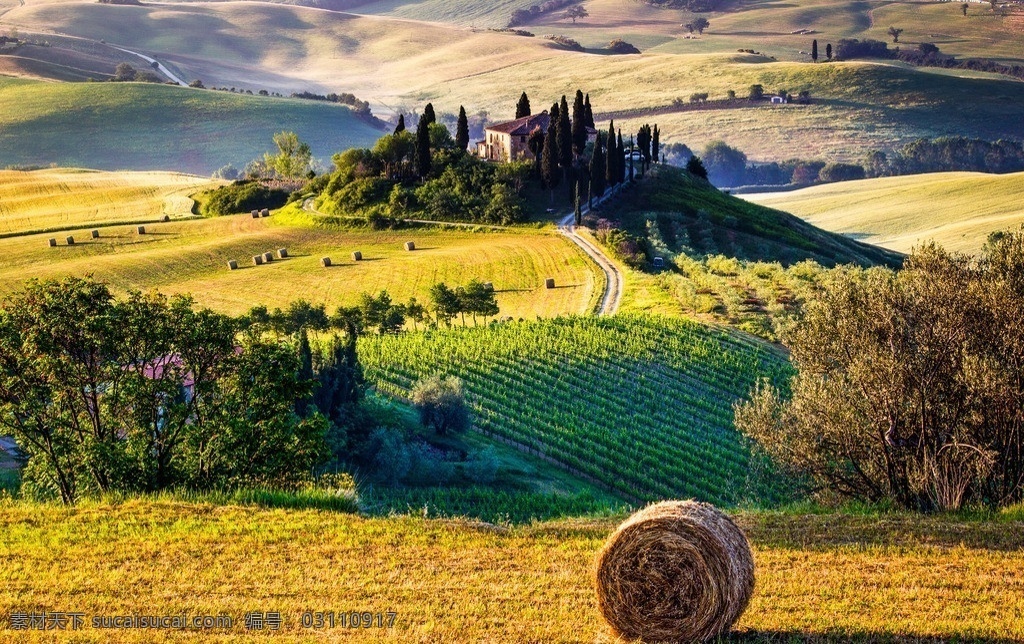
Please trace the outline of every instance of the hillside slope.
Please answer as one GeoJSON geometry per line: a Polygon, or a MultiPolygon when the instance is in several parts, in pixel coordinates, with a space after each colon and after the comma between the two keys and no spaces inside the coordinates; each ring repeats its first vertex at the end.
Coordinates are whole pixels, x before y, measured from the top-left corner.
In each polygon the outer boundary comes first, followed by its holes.
{"type": "Polygon", "coordinates": [[[950,250],[978,253],[990,233],[1019,227],[1024,221],[1024,173],[993,175],[978,173],[938,173],[923,175],[881,178],[816,186],[792,192],[743,195],[749,201],[790,212],[823,229],[847,235],[865,242],[908,253],[913,246],[931,240],[950,250]]]}
{"type": "Polygon", "coordinates": [[[171,170],[207,175],[229,162],[239,168],[273,148],[272,134],[290,129],[311,145],[314,155],[326,161],[336,151],[372,143],[382,133],[355,116],[348,108],[322,102],[252,96],[151,84],[125,83],[50,83],[0,78],[0,167],[12,165],[56,165],[111,170],[171,170]]]}
{"type": "Polygon", "coordinates": [[[647,178],[638,182],[630,192],[600,210],[597,216],[611,220],[633,234],[654,240],[656,247],[666,248],[670,253],[684,253],[698,257],[717,254],[743,259],[790,264],[811,258],[826,266],[849,263],[864,265],[895,265],[901,262],[900,254],[820,229],[788,213],[760,206],[719,191],[706,182],[680,169],[661,165],[647,178]]]}
{"type": "Polygon", "coordinates": [[[789,367],[775,350],[734,333],[686,320],[622,315],[600,318],[564,318],[392,336],[363,336],[359,348],[368,379],[384,392],[406,397],[417,380],[434,374],[456,375],[465,381],[479,431],[543,456],[634,501],[688,496],[719,504],[772,495],[748,478],[749,453],[732,425],[732,402],[746,396],[759,378],[781,379],[789,367]]]}

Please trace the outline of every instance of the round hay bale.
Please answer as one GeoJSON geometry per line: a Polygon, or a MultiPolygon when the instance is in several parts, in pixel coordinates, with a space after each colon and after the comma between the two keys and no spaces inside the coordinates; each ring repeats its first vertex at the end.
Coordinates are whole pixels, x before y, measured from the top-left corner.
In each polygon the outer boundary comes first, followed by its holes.
{"type": "Polygon", "coordinates": [[[614,532],[597,555],[595,577],[599,609],[617,636],[628,640],[641,639],[646,642],[703,642],[726,633],[746,609],[754,589],[754,562],[747,538],[730,518],[709,504],[692,501],[666,501],[649,506],[630,517],[614,532]]]}
{"type": "Polygon", "coordinates": [[[73,236],[67,236],[66,238],[66,242],[69,246],[75,244],[75,240],[73,236]]]}
{"type": "Polygon", "coordinates": [[[362,261],[363,257],[361,252],[360,251],[356,251],[352,253],[352,257],[353,261],[362,261]]]}
{"type": "Polygon", "coordinates": [[[415,249],[415,243],[413,241],[409,241],[404,244],[406,252],[407,251],[414,251],[415,249]]]}
{"type": "Polygon", "coordinates": [[[266,208],[264,208],[260,213],[262,217],[269,217],[270,215],[270,210],[266,208]]]}
{"type": "Polygon", "coordinates": [[[237,270],[238,268],[238,264],[236,260],[229,260],[228,262],[228,266],[229,270],[237,270]]]}
{"type": "Polygon", "coordinates": [[[280,248],[277,250],[277,254],[278,258],[283,259],[288,257],[288,252],[286,248],[280,248]]]}
{"type": "Polygon", "coordinates": [[[100,231],[98,230],[92,230],[91,233],[91,237],[94,239],[98,239],[100,236],[100,231]]]}
{"type": "Polygon", "coordinates": [[[137,226],[137,234],[141,235],[146,233],[146,231],[145,227],[140,225],[141,226],[137,226]]]}
{"type": "Polygon", "coordinates": [[[56,238],[49,238],[47,244],[48,242],[48,247],[55,247],[58,245],[57,240],[56,238]]]}
{"type": "Polygon", "coordinates": [[[269,252],[266,252],[262,254],[262,255],[264,262],[270,264],[273,260],[273,253],[269,252]]]}
{"type": "Polygon", "coordinates": [[[331,267],[332,263],[330,257],[324,257],[321,259],[321,263],[323,267],[331,267]]]}
{"type": "Polygon", "coordinates": [[[261,255],[257,255],[252,257],[254,264],[254,265],[258,266],[263,264],[263,256],[261,255]]]}
{"type": "Polygon", "coordinates": [[[166,214],[164,214],[161,220],[164,222],[169,222],[170,220],[170,216],[166,214]]]}
{"type": "Polygon", "coordinates": [[[554,289],[555,287],[555,280],[552,278],[547,278],[545,281],[545,288],[548,289],[554,289]]]}
{"type": "Polygon", "coordinates": [[[251,213],[251,218],[256,219],[260,218],[260,211],[258,210],[252,210],[251,213]]]}

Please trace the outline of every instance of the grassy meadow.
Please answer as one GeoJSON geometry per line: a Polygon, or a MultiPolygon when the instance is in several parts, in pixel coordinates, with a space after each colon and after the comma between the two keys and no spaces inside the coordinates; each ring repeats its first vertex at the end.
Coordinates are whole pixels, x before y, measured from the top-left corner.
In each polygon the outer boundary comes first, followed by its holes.
{"type": "Polygon", "coordinates": [[[823,229],[852,236],[861,241],[908,253],[913,246],[933,240],[947,249],[971,253],[979,251],[991,232],[1018,228],[1024,221],[1024,174],[992,175],[977,173],[937,173],[902,177],[889,177],[816,186],[791,192],[743,195],[744,199],[790,212],[823,229]]]}
{"type": "Polygon", "coordinates": [[[90,274],[110,284],[116,291],[156,289],[164,293],[192,293],[200,304],[228,313],[239,314],[258,304],[281,307],[301,298],[334,306],[354,303],[360,293],[387,290],[395,298],[403,301],[413,296],[424,302],[430,285],[440,281],[461,285],[473,277],[494,283],[502,316],[528,317],[591,312],[603,287],[603,277],[580,250],[552,230],[475,231],[421,228],[399,231],[324,229],[308,226],[300,210],[289,222],[287,214],[254,220],[247,215],[146,225],[146,235],[137,235],[133,226],[117,225],[100,228],[100,239],[81,239],[73,246],[64,246],[63,235],[43,234],[19,236],[6,241],[8,252],[0,263],[0,292],[15,292],[29,276],[43,278],[90,274]],[[253,266],[251,256],[286,247],[291,257],[262,266],[253,266]],[[553,277],[560,288],[544,290],[544,278],[553,277]],[[406,240],[415,240],[418,250],[410,253],[402,249],[406,240]],[[319,264],[322,256],[331,256],[335,265],[325,269],[319,264]],[[57,235],[61,246],[48,248],[45,239],[57,235]],[[351,262],[351,252],[361,250],[365,261],[351,262]],[[237,259],[241,269],[229,272],[226,262],[237,259]]]}
{"type": "MultiPolygon", "coordinates": [[[[140,500],[114,504],[88,503],[73,509],[24,502],[0,504],[0,584],[0,626],[6,633],[11,611],[80,611],[89,616],[123,614],[227,614],[235,619],[232,630],[161,632],[172,641],[238,641],[248,637],[242,622],[246,611],[281,611],[284,626],[274,641],[305,641],[327,637],[360,640],[553,642],[612,641],[599,615],[590,579],[593,556],[619,519],[576,519],[509,527],[458,520],[427,520],[409,517],[369,518],[335,512],[140,500]],[[303,630],[299,624],[303,611],[396,611],[394,629],[303,630]]],[[[731,642],[1013,642],[1024,637],[1020,618],[1024,605],[1024,559],[1020,517],[959,518],[894,515],[807,514],[740,511],[733,515],[751,539],[757,565],[757,590],[731,642]]],[[[89,628],[75,633],[77,642],[107,641],[111,633],[89,628]]],[[[118,641],[151,642],[152,631],[117,631],[118,641]]],[[[21,641],[51,641],[52,632],[29,631],[21,641]]]]}
{"type": "Polygon", "coordinates": [[[230,162],[241,170],[245,164],[273,148],[272,135],[283,130],[292,130],[312,146],[314,155],[328,163],[331,154],[349,147],[371,144],[382,133],[354,116],[346,107],[319,102],[232,94],[153,84],[125,83],[52,83],[15,79],[0,79],[0,166],[58,165],[113,170],[135,169],[176,171],[207,175],[230,162]]]}
{"type": "Polygon", "coordinates": [[[0,171],[0,236],[22,235],[34,231],[54,231],[159,219],[165,214],[173,218],[192,216],[194,202],[190,195],[217,184],[208,180],[190,175],[165,172],[125,172],[113,173],[72,169],[48,169],[32,171],[0,171]]]}

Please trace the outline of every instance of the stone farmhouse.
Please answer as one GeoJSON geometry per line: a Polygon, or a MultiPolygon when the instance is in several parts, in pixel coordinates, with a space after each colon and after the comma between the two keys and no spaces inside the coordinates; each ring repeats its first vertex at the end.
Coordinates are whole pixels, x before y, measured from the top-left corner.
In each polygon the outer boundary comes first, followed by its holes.
{"type": "MultiPolygon", "coordinates": [[[[484,159],[497,162],[506,162],[514,160],[534,160],[534,155],[529,146],[529,136],[537,128],[546,133],[550,122],[549,112],[546,111],[507,122],[488,126],[484,131],[484,140],[476,142],[477,156],[484,159]]],[[[588,142],[596,141],[597,129],[587,127],[588,142]]]]}

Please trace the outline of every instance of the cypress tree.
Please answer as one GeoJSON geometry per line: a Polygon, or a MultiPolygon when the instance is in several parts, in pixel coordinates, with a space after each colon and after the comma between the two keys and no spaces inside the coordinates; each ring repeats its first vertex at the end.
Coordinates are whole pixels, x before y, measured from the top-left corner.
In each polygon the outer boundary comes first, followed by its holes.
{"type": "Polygon", "coordinates": [[[818,42],[815,38],[812,42],[812,46],[811,53],[812,61],[816,63],[818,60],[818,42]]]}
{"type": "Polygon", "coordinates": [[[634,164],[633,160],[634,144],[633,137],[630,135],[629,157],[628,172],[628,180],[632,183],[634,180],[634,164]]]}
{"type": "MultiPolygon", "coordinates": [[[[297,376],[300,381],[308,381],[313,380],[315,376],[312,363],[312,353],[306,329],[303,325],[299,332],[299,338],[297,350],[299,365],[297,376]]],[[[305,417],[308,413],[310,405],[309,400],[305,398],[298,398],[295,403],[295,411],[298,416],[305,417]]]]}
{"type": "Polygon", "coordinates": [[[580,183],[577,179],[575,183],[574,208],[574,225],[579,227],[582,223],[582,214],[580,192],[580,183]]]}
{"type": "Polygon", "coordinates": [[[603,196],[605,189],[605,183],[606,161],[602,143],[602,137],[598,136],[590,163],[590,182],[591,194],[599,197],[603,196]]]}
{"type": "Polygon", "coordinates": [[[557,122],[559,118],[559,106],[557,102],[552,105],[550,112],[549,110],[549,115],[551,122],[555,122],[557,127],[557,122]]]}
{"type": "Polygon", "coordinates": [[[404,114],[400,114],[399,117],[398,122],[394,131],[394,134],[397,134],[406,130],[406,126],[404,116],[404,114]]]}
{"type": "Polygon", "coordinates": [[[589,94],[586,94],[584,100],[585,122],[587,127],[596,129],[591,106],[589,98],[589,94]]]}
{"type": "Polygon", "coordinates": [[[615,160],[615,135],[614,122],[610,121],[609,130],[606,138],[607,146],[605,180],[606,187],[615,186],[618,182],[617,178],[618,174],[617,166],[615,160]]]}
{"type": "Polygon", "coordinates": [[[572,126],[569,115],[569,110],[565,95],[563,95],[559,109],[559,116],[557,128],[557,132],[558,160],[563,170],[568,171],[572,164],[573,156],[572,126]]]}
{"type": "Polygon", "coordinates": [[[436,122],[436,119],[434,109],[432,103],[428,103],[424,109],[424,115],[426,116],[428,125],[436,122]]]}
{"type": "Polygon", "coordinates": [[[544,147],[542,152],[541,167],[542,178],[547,188],[552,191],[552,201],[553,199],[553,191],[560,182],[561,175],[558,168],[558,158],[555,122],[551,121],[544,142],[544,147]]]}
{"type": "Polygon", "coordinates": [[[832,45],[833,44],[829,43],[826,46],[826,57],[828,61],[832,61],[833,53],[832,45]]]}
{"type": "Polygon", "coordinates": [[[656,123],[654,126],[652,137],[652,157],[655,163],[660,163],[660,132],[656,123]]]}
{"type": "Polygon", "coordinates": [[[581,155],[586,147],[587,137],[585,107],[583,93],[578,89],[575,96],[573,108],[572,125],[572,144],[574,153],[577,157],[581,155]]]}
{"type": "Polygon", "coordinates": [[[617,166],[617,183],[623,183],[626,177],[625,173],[626,171],[624,154],[625,156],[625,150],[621,133],[621,129],[619,129],[617,136],[616,164],[617,166]]]}
{"type": "Polygon", "coordinates": [[[431,156],[429,130],[429,122],[426,113],[420,116],[416,132],[416,140],[415,157],[417,172],[418,176],[422,179],[426,179],[430,172],[431,166],[431,156]]]}
{"type": "Polygon", "coordinates": [[[515,118],[518,119],[532,114],[530,102],[525,90],[521,95],[516,108],[515,118]]]}
{"type": "Polygon", "coordinates": [[[455,140],[457,150],[464,151],[468,148],[469,142],[469,138],[468,119],[464,107],[460,105],[460,110],[457,123],[457,130],[455,140]]]}

